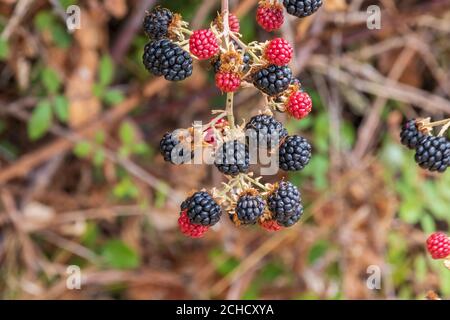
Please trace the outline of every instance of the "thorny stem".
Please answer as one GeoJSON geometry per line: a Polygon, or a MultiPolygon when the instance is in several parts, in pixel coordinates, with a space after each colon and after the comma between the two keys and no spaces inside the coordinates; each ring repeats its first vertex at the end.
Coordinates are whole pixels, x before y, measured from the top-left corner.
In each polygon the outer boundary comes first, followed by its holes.
{"type": "Polygon", "coordinates": [[[234,93],[232,92],[228,93],[227,92],[226,101],[226,110],[228,121],[229,124],[232,129],[235,127],[235,123],[234,116],[233,107],[234,93]]]}
{"type": "Polygon", "coordinates": [[[443,125],[448,125],[446,124],[450,123],[450,117],[449,119],[445,119],[433,122],[426,124],[426,126],[431,127],[433,127],[443,125]]]}
{"type": "Polygon", "coordinates": [[[447,124],[444,125],[440,131],[438,135],[439,137],[444,135],[447,130],[449,129],[450,125],[450,120],[449,118],[447,124]]]}

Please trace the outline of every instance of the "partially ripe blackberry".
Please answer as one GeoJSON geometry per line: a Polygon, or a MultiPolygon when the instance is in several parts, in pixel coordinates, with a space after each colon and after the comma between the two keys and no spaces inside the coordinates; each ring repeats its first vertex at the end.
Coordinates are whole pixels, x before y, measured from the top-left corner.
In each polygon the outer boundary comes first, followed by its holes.
{"type": "Polygon", "coordinates": [[[297,135],[289,136],[281,143],[279,149],[279,166],[281,170],[288,171],[295,171],[302,170],[309,162],[311,158],[311,154],[312,148],[310,144],[306,139],[302,137],[297,135]]]}
{"type": "Polygon", "coordinates": [[[289,14],[301,18],[306,17],[311,15],[315,12],[322,6],[323,2],[322,0],[283,0],[283,5],[286,9],[289,14]]]}
{"type": "Polygon", "coordinates": [[[417,147],[418,143],[420,140],[424,135],[423,133],[419,131],[415,119],[411,119],[404,124],[400,133],[401,143],[410,149],[413,149],[417,147]]]}
{"type": "Polygon", "coordinates": [[[213,226],[219,221],[222,214],[222,211],[220,206],[208,192],[204,191],[198,191],[186,200],[182,205],[182,211],[184,206],[186,208],[188,217],[190,222],[194,224],[206,226],[213,226]]]}
{"type": "Polygon", "coordinates": [[[301,205],[301,199],[299,190],[291,182],[287,181],[282,181],[269,196],[267,200],[268,205],[269,209],[272,213],[274,219],[283,221],[288,219],[291,216],[293,216],[301,205]]]}
{"type": "Polygon", "coordinates": [[[161,39],[149,43],[144,47],[143,62],[147,70],[156,76],[164,76],[166,80],[173,81],[181,81],[192,75],[193,67],[193,60],[189,53],[183,49],[178,45],[167,39],[161,39]]]}
{"type": "Polygon", "coordinates": [[[169,32],[169,27],[172,21],[173,17],[173,13],[169,9],[158,7],[153,10],[146,15],[143,22],[143,28],[145,33],[153,40],[158,40],[167,37],[169,32]]]}
{"type": "Polygon", "coordinates": [[[450,164],[450,141],[444,137],[428,136],[423,136],[419,141],[416,148],[415,160],[419,165],[421,167],[430,171],[444,172],[450,164]]]}
{"type": "Polygon", "coordinates": [[[281,219],[279,218],[276,220],[279,225],[285,227],[290,227],[297,223],[299,221],[303,214],[303,206],[300,204],[296,209],[295,213],[294,214],[287,217],[284,217],[284,219],[281,219]]]}
{"type": "Polygon", "coordinates": [[[261,196],[256,193],[257,192],[253,190],[249,192],[240,196],[237,202],[235,210],[237,217],[241,223],[246,224],[252,224],[256,223],[257,219],[264,213],[265,204],[261,196]]]}
{"type": "Polygon", "coordinates": [[[287,66],[282,66],[270,65],[266,67],[259,70],[253,74],[253,85],[261,91],[270,96],[276,96],[286,90],[291,82],[292,78],[292,73],[291,69],[287,66]]]}
{"type": "Polygon", "coordinates": [[[288,134],[287,130],[283,127],[282,123],[276,120],[273,116],[262,114],[252,117],[245,127],[247,136],[252,142],[256,142],[258,147],[265,147],[270,148],[275,146],[279,144],[281,140],[287,136],[288,134]]]}
{"type": "Polygon", "coordinates": [[[182,144],[174,133],[166,133],[163,137],[160,142],[160,147],[159,145],[160,152],[163,156],[165,161],[170,162],[174,164],[181,164],[187,162],[193,158],[193,151],[188,149],[190,148],[182,144]]]}
{"type": "Polygon", "coordinates": [[[249,168],[249,154],[248,149],[246,145],[236,140],[232,140],[224,143],[217,148],[215,158],[215,164],[219,171],[227,175],[235,176],[241,173],[246,173],[249,168]]]}

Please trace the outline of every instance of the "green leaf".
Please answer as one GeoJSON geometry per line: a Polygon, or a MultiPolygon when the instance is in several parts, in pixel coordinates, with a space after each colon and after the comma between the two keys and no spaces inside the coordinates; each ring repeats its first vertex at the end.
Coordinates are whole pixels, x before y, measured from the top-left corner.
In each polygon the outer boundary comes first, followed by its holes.
{"type": "Polygon", "coordinates": [[[106,104],[111,105],[115,105],[120,103],[124,100],[124,96],[121,91],[113,89],[106,91],[103,95],[103,99],[106,104]]]}
{"type": "Polygon", "coordinates": [[[50,28],[50,27],[55,21],[54,22],[54,17],[51,13],[50,11],[41,11],[35,16],[34,20],[34,24],[38,30],[42,32],[44,30],[50,28]]]}
{"type": "Polygon", "coordinates": [[[69,48],[72,42],[72,39],[70,33],[68,33],[65,27],[58,23],[56,23],[51,26],[52,37],[56,45],[61,48],[69,48]]]}
{"type": "Polygon", "coordinates": [[[309,264],[312,264],[325,254],[328,249],[329,245],[329,243],[325,241],[321,240],[319,240],[312,246],[309,252],[308,256],[308,260],[309,264]]]}
{"type": "Polygon", "coordinates": [[[90,154],[92,150],[92,146],[90,142],[86,141],[82,141],[78,143],[77,143],[74,148],[74,154],[79,157],[81,158],[85,158],[86,157],[90,154]]]}
{"type": "Polygon", "coordinates": [[[95,153],[93,158],[93,162],[95,166],[99,166],[103,165],[103,164],[105,160],[105,154],[103,149],[98,149],[95,153]]]}
{"type": "Polygon", "coordinates": [[[146,155],[150,154],[151,150],[149,146],[145,143],[141,142],[139,143],[137,143],[132,146],[133,152],[134,154],[139,155],[146,155]]]}
{"type": "Polygon", "coordinates": [[[124,243],[123,241],[117,240],[110,240],[103,246],[102,251],[102,256],[107,265],[114,268],[121,269],[130,269],[138,267],[140,263],[140,258],[136,251],[135,251],[124,243]]]}
{"type": "Polygon", "coordinates": [[[59,95],[55,97],[54,102],[54,107],[55,113],[58,119],[63,122],[67,122],[69,115],[69,105],[68,100],[63,96],[59,95]]]}
{"type": "Polygon", "coordinates": [[[52,114],[51,107],[50,103],[46,100],[41,100],[34,109],[32,113],[31,117],[28,123],[28,136],[33,140],[39,139],[41,137],[46,133],[50,126],[52,121],[52,114]]]}
{"type": "Polygon", "coordinates": [[[104,55],[101,59],[100,63],[99,72],[99,80],[100,84],[105,86],[111,83],[113,79],[114,73],[114,65],[111,58],[108,55],[104,55]]]}
{"type": "Polygon", "coordinates": [[[45,87],[48,92],[52,94],[56,94],[58,91],[60,87],[60,81],[59,77],[55,71],[49,68],[46,68],[42,70],[41,78],[45,87]]]}
{"type": "Polygon", "coordinates": [[[129,146],[133,145],[135,142],[135,132],[133,126],[128,122],[123,122],[120,127],[119,130],[119,136],[121,141],[123,145],[129,146]]]}
{"type": "Polygon", "coordinates": [[[113,190],[113,194],[116,198],[121,199],[135,199],[137,198],[139,194],[139,190],[138,189],[134,184],[128,177],[124,177],[118,184],[116,184],[113,190]]]}
{"type": "Polygon", "coordinates": [[[0,60],[4,60],[8,58],[9,54],[9,47],[8,42],[4,39],[0,39],[0,60]]]}
{"type": "Polygon", "coordinates": [[[103,85],[96,83],[95,83],[92,88],[93,95],[100,98],[104,95],[105,87],[103,85]]]}

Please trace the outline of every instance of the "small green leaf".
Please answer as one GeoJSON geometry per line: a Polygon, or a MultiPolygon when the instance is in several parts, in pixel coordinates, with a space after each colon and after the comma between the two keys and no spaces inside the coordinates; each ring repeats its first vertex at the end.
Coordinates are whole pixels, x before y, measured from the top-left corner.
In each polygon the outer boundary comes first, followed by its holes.
{"type": "Polygon", "coordinates": [[[130,269],[138,267],[140,263],[140,258],[136,252],[122,241],[118,240],[111,240],[106,243],[102,249],[102,256],[108,266],[119,269],[130,269]]]}
{"type": "Polygon", "coordinates": [[[78,143],[77,143],[74,148],[74,154],[79,157],[81,158],[85,158],[86,157],[90,154],[92,150],[92,146],[90,142],[86,141],[82,141],[78,143]]]}
{"type": "Polygon", "coordinates": [[[50,11],[41,11],[35,16],[34,20],[34,24],[38,30],[42,32],[44,30],[50,28],[50,27],[54,22],[54,16],[52,15],[50,11]]]}
{"type": "Polygon", "coordinates": [[[60,81],[59,77],[55,71],[49,68],[44,68],[41,75],[43,83],[47,91],[52,94],[56,94],[58,91],[60,87],[60,81]]]}
{"type": "Polygon", "coordinates": [[[103,99],[106,104],[111,105],[115,105],[120,103],[124,100],[124,96],[121,91],[113,89],[106,91],[103,95],[103,99]]]}
{"type": "Polygon", "coordinates": [[[72,42],[72,39],[70,33],[68,33],[65,27],[58,23],[56,23],[51,26],[52,37],[56,45],[61,48],[69,48],[72,42]]]}
{"type": "Polygon", "coordinates": [[[132,146],[133,150],[133,153],[137,155],[147,155],[151,153],[151,149],[150,148],[146,143],[140,142],[141,143],[137,143],[132,146]]]}
{"type": "Polygon", "coordinates": [[[329,243],[325,241],[321,240],[319,240],[312,246],[309,252],[308,256],[308,260],[309,264],[312,264],[325,254],[328,249],[329,245],[329,243]]]}
{"type": "Polygon", "coordinates": [[[52,121],[52,114],[51,107],[50,103],[46,100],[41,100],[34,109],[32,113],[31,117],[28,123],[28,136],[33,140],[39,139],[41,137],[46,133],[50,126],[52,121]]]}
{"type": "Polygon", "coordinates": [[[65,96],[60,96],[60,95],[55,97],[54,102],[54,107],[55,113],[57,117],[60,121],[65,122],[68,120],[69,114],[69,105],[68,101],[65,96]]]}
{"type": "Polygon", "coordinates": [[[104,95],[105,87],[102,85],[98,83],[95,83],[92,88],[93,95],[100,98],[104,95]]]}
{"type": "Polygon", "coordinates": [[[104,150],[100,149],[98,149],[95,153],[93,158],[93,162],[95,166],[100,166],[104,163],[105,159],[105,155],[104,150]]]}
{"type": "Polygon", "coordinates": [[[104,55],[101,59],[100,63],[99,72],[99,80],[100,84],[105,86],[111,83],[113,79],[114,73],[114,65],[111,58],[107,55],[104,55]]]}
{"type": "Polygon", "coordinates": [[[9,54],[9,47],[8,42],[4,39],[1,38],[0,41],[0,60],[4,60],[8,58],[9,54]]]}
{"type": "Polygon", "coordinates": [[[114,186],[113,192],[114,196],[119,199],[135,199],[139,196],[139,191],[132,181],[128,178],[124,177],[119,183],[114,186]]]}
{"type": "Polygon", "coordinates": [[[119,136],[122,143],[123,144],[127,146],[131,146],[135,141],[135,132],[133,126],[128,122],[123,122],[120,127],[119,130],[119,136]]]}

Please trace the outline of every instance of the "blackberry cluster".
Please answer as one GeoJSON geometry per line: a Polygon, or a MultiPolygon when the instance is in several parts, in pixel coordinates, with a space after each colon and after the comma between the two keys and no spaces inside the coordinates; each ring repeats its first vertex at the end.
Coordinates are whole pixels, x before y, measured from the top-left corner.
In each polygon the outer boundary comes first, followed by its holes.
{"type": "Polygon", "coordinates": [[[273,215],[273,218],[278,221],[287,221],[297,212],[299,207],[301,207],[301,198],[299,190],[290,182],[282,181],[278,186],[269,196],[267,200],[268,205],[269,209],[273,215]]]}
{"type": "Polygon", "coordinates": [[[265,147],[269,148],[274,147],[276,142],[280,143],[279,142],[289,134],[282,124],[273,117],[269,115],[261,114],[253,117],[250,120],[245,126],[247,138],[253,142],[257,142],[257,147],[265,147]]]}
{"type": "Polygon", "coordinates": [[[191,223],[199,225],[208,226],[213,226],[219,221],[222,214],[222,210],[220,206],[208,192],[204,191],[198,191],[191,196],[182,203],[181,208],[183,210],[187,210],[187,215],[191,223]]]}
{"type": "Polygon", "coordinates": [[[181,164],[187,162],[193,158],[193,151],[189,150],[186,146],[181,145],[179,139],[172,133],[166,133],[163,137],[160,142],[160,147],[159,145],[160,152],[163,156],[165,161],[170,162],[174,164],[181,164]],[[175,153],[173,152],[175,148],[175,153]]]}
{"type": "Polygon", "coordinates": [[[311,15],[315,12],[322,6],[323,2],[322,0],[283,0],[283,5],[286,9],[289,14],[300,18],[306,17],[311,15]]]}
{"type": "Polygon", "coordinates": [[[404,124],[402,128],[400,136],[401,140],[401,143],[406,146],[410,149],[413,149],[417,147],[418,143],[420,140],[424,135],[423,133],[419,131],[415,119],[411,119],[404,124]]]}
{"type": "Polygon", "coordinates": [[[421,138],[418,142],[416,149],[415,160],[421,168],[426,169],[432,171],[444,172],[450,164],[450,141],[444,137],[438,137],[429,135],[421,138]]]}
{"type": "Polygon", "coordinates": [[[241,223],[246,224],[252,224],[256,223],[257,219],[264,213],[265,204],[262,198],[258,195],[249,194],[245,194],[238,198],[235,210],[237,217],[241,223]]]}
{"type": "Polygon", "coordinates": [[[159,7],[146,14],[143,23],[143,28],[148,37],[153,40],[157,40],[168,37],[170,24],[172,23],[173,17],[173,13],[168,9],[159,7]]]}
{"type": "Polygon", "coordinates": [[[181,48],[181,47],[170,40],[166,39],[161,39],[149,43],[144,47],[143,62],[147,70],[156,76],[164,76],[166,80],[173,81],[181,81],[192,75],[193,67],[193,60],[189,53],[181,48]]]}
{"type": "Polygon", "coordinates": [[[284,140],[280,146],[279,151],[279,168],[285,171],[295,171],[302,170],[309,162],[311,158],[311,154],[312,148],[310,144],[306,139],[302,137],[297,135],[292,135],[294,136],[289,136],[284,140]]]}
{"type": "Polygon", "coordinates": [[[291,69],[287,66],[282,66],[270,65],[266,67],[259,70],[253,74],[253,85],[261,91],[270,96],[277,96],[288,88],[291,82],[292,78],[292,73],[291,69]]]}
{"type": "Polygon", "coordinates": [[[219,171],[227,175],[234,176],[238,175],[240,173],[246,173],[249,168],[249,154],[248,149],[246,145],[236,140],[232,140],[224,143],[216,150],[215,164],[219,171]]]}

